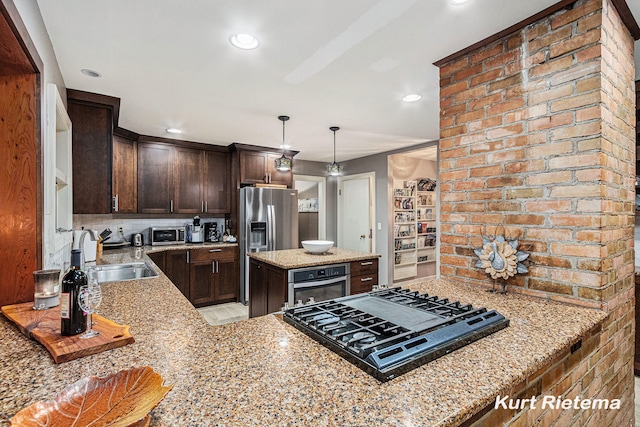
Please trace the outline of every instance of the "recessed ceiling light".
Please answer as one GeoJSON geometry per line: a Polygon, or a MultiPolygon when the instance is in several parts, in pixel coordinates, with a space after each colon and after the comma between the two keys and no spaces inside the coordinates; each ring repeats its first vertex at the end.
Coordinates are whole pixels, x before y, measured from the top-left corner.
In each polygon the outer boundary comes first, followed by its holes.
{"type": "Polygon", "coordinates": [[[409,94],[405,96],[402,99],[403,102],[415,102],[420,100],[421,98],[422,100],[422,96],[418,94],[409,94]]]}
{"type": "Polygon", "coordinates": [[[471,0],[449,0],[449,3],[452,5],[456,6],[463,5],[469,2],[471,0]]]}
{"type": "Polygon", "coordinates": [[[166,132],[174,134],[178,134],[182,133],[182,130],[175,128],[168,128],[167,127],[166,132]]]}
{"type": "Polygon", "coordinates": [[[81,72],[87,76],[97,78],[101,77],[101,73],[98,72],[90,69],[82,69],[81,72]]]}
{"type": "Polygon", "coordinates": [[[230,36],[229,40],[231,44],[238,48],[247,50],[256,49],[259,45],[259,41],[253,35],[246,33],[238,33],[230,36]]]}

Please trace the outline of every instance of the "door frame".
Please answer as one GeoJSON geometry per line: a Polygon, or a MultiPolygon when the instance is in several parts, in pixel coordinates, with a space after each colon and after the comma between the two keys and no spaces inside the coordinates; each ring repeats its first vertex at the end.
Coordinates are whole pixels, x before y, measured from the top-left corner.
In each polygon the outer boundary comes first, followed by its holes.
{"type": "Polygon", "coordinates": [[[376,222],[376,218],[375,181],[375,171],[374,171],[338,177],[338,192],[337,211],[338,215],[337,228],[337,245],[338,247],[342,246],[342,235],[343,213],[343,209],[344,203],[342,198],[343,184],[346,181],[367,178],[369,179],[370,205],[369,208],[369,222],[371,238],[369,252],[373,253],[374,249],[376,246],[376,227],[373,226],[376,222]]]}
{"type": "Polygon", "coordinates": [[[318,182],[318,239],[322,240],[326,240],[326,208],[327,204],[326,195],[326,177],[320,176],[302,175],[294,174],[293,179],[293,188],[295,188],[295,181],[303,181],[318,182]]]}

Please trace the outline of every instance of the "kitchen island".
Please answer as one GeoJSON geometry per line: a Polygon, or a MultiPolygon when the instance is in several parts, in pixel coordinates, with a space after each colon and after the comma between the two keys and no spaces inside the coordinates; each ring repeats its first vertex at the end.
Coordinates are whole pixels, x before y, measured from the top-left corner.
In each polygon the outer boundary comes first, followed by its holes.
{"type": "MultiPolygon", "coordinates": [[[[280,311],[286,301],[292,306],[298,298],[292,288],[292,280],[291,271],[299,271],[304,269],[304,276],[317,269],[313,268],[309,270],[304,268],[312,267],[318,267],[323,276],[314,278],[316,284],[325,279],[331,278],[329,268],[333,267],[344,268],[346,276],[344,280],[329,286],[334,287],[333,294],[330,298],[371,291],[373,285],[378,285],[378,259],[380,255],[371,253],[338,248],[332,248],[323,254],[314,254],[302,249],[292,249],[249,253],[249,318],[256,317],[280,311]]],[[[305,284],[310,287],[311,282],[305,284]]]]}
{"type": "MultiPolygon", "coordinates": [[[[136,343],[56,366],[44,347],[22,335],[14,325],[0,315],[0,415],[3,425],[19,410],[37,400],[50,398],[64,387],[87,375],[103,375],[137,366],[150,365],[174,388],[152,412],[151,426],[423,426],[456,426],[494,402],[495,397],[522,384],[531,375],[569,351],[572,345],[582,339],[585,344],[606,317],[603,312],[512,294],[500,295],[460,283],[435,280],[410,286],[416,290],[497,310],[512,321],[509,327],[385,383],[380,382],[287,324],[277,315],[269,315],[222,326],[209,326],[165,275],[159,272],[159,277],[103,284],[103,302],[97,312],[115,322],[130,325],[136,343]]],[[[102,263],[136,261],[133,248],[104,253],[102,263]]]]}

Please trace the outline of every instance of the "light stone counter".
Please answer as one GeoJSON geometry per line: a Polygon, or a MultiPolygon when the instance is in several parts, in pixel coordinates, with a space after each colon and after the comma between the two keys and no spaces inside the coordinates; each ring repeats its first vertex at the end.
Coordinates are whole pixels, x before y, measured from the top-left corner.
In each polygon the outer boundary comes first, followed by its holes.
{"type": "MultiPolygon", "coordinates": [[[[151,426],[455,426],[494,401],[497,394],[520,382],[582,337],[597,329],[605,316],[603,312],[515,295],[498,295],[458,283],[434,281],[412,285],[415,290],[497,310],[512,321],[509,327],[383,384],[273,315],[266,316],[222,326],[209,326],[164,274],[157,278],[103,284],[104,301],[97,312],[117,322],[130,325],[135,344],[55,366],[44,347],[22,335],[14,325],[0,315],[0,424],[5,425],[18,410],[38,400],[50,398],[67,385],[89,375],[103,375],[135,366],[150,365],[174,388],[152,413],[151,426]]],[[[102,263],[135,261],[135,248],[106,252],[102,263]]]]}
{"type": "Polygon", "coordinates": [[[284,269],[290,269],[341,263],[381,257],[380,255],[367,252],[356,251],[334,247],[324,254],[313,254],[308,252],[304,249],[295,249],[272,251],[249,253],[249,257],[275,266],[284,269]]]}

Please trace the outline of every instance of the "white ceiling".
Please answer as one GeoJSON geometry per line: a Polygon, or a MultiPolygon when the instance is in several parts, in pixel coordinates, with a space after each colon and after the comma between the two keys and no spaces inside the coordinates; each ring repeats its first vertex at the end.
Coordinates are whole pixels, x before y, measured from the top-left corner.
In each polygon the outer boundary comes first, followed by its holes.
{"type": "MultiPolygon", "coordinates": [[[[166,128],[177,127],[184,130],[179,139],[223,145],[237,142],[278,148],[282,142],[282,124],[276,116],[289,115],[292,119],[286,123],[286,142],[301,153],[296,158],[326,162],[332,160],[333,136],[329,126],[341,126],[336,135],[338,162],[438,139],[438,69],[432,63],[516,23],[554,4],[558,0],[472,0],[464,6],[453,6],[446,0],[330,0],[316,1],[282,0],[259,1],[243,0],[106,0],[37,0],[67,87],[121,98],[120,126],[141,134],[167,137],[166,128]],[[249,32],[260,38],[260,48],[248,51],[238,50],[227,41],[233,32],[249,32]],[[402,95],[419,92],[424,98],[416,103],[401,103],[402,95]],[[79,71],[85,67],[102,73],[101,79],[87,77],[79,71]]],[[[639,22],[640,0],[626,0],[639,22]]]]}

